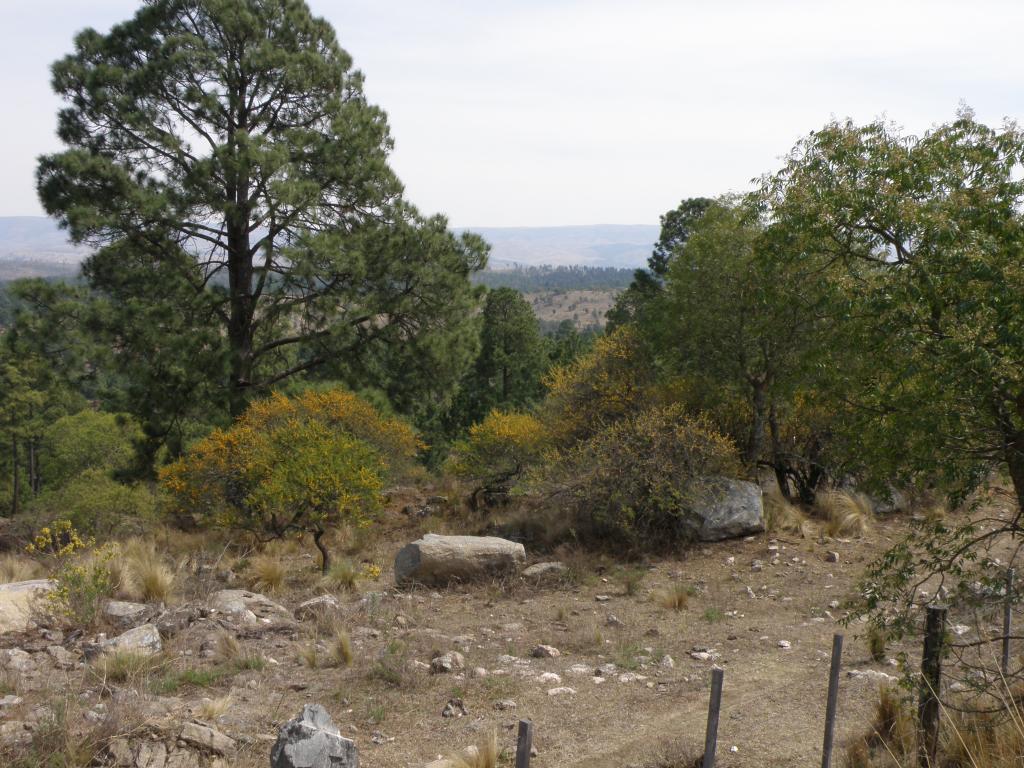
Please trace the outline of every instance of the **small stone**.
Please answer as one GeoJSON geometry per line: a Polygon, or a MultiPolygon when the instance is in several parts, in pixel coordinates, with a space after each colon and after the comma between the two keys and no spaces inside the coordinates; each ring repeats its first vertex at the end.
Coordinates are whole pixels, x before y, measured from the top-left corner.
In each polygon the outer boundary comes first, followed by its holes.
{"type": "Polygon", "coordinates": [[[568,572],[568,568],[563,563],[555,561],[556,562],[543,562],[530,566],[523,570],[522,576],[530,579],[553,578],[561,577],[568,572]]]}
{"type": "Polygon", "coordinates": [[[609,614],[606,621],[606,625],[611,627],[620,628],[625,627],[625,623],[613,614],[609,614]]]}
{"type": "Polygon", "coordinates": [[[675,663],[673,659],[670,655],[664,655],[659,662],[659,666],[665,669],[675,669],[675,663]]]}
{"type": "Polygon", "coordinates": [[[444,654],[433,659],[430,664],[431,672],[435,674],[444,674],[463,669],[465,664],[464,656],[461,653],[452,651],[444,654]]]}
{"type": "Polygon", "coordinates": [[[754,560],[751,565],[751,572],[761,572],[763,569],[763,565],[762,561],[758,560],[754,560]]]}
{"type": "Polygon", "coordinates": [[[956,624],[951,627],[951,631],[954,635],[961,636],[970,632],[971,628],[970,626],[962,624],[956,624]]]}
{"type": "Polygon", "coordinates": [[[547,693],[549,696],[570,695],[576,695],[576,690],[570,687],[557,687],[548,690],[547,693]]]}
{"type": "Polygon", "coordinates": [[[76,656],[61,646],[57,645],[52,645],[47,647],[47,653],[53,659],[54,663],[57,668],[67,670],[75,668],[77,664],[78,660],[76,656]]]}
{"type": "Polygon", "coordinates": [[[603,603],[609,602],[611,599],[611,597],[607,595],[595,595],[595,601],[603,603]]]}
{"type": "Polygon", "coordinates": [[[854,679],[867,679],[887,683],[895,681],[897,678],[880,671],[868,669],[862,670],[850,669],[847,673],[848,677],[854,679]]]}
{"type": "Polygon", "coordinates": [[[301,603],[295,610],[295,618],[302,621],[312,620],[326,613],[338,610],[341,606],[340,601],[333,595],[326,594],[312,598],[301,603]]]}
{"type": "Polygon", "coordinates": [[[825,561],[831,563],[839,563],[839,553],[835,551],[826,552],[825,561]]]}
{"type": "Polygon", "coordinates": [[[712,660],[712,656],[709,652],[705,651],[693,651],[689,654],[691,658],[700,661],[708,661],[712,660]]]}
{"type": "Polygon", "coordinates": [[[514,710],[517,708],[517,704],[514,700],[508,699],[504,699],[506,700],[501,700],[495,703],[495,709],[502,711],[507,711],[514,710]]]}
{"type": "Polygon", "coordinates": [[[751,599],[757,599],[756,595],[751,587],[747,586],[746,588],[746,592],[747,596],[751,599]]]}
{"type": "Polygon", "coordinates": [[[534,658],[557,658],[561,656],[560,650],[552,646],[542,644],[535,647],[531,653],[534,658]]]}
{"type": "Polygon", "coordinates": [[[828,605],[829,609],[835,610],[839,608],[840,608],[840,601],[836,600],[832,600],[828,605]]]}
{"type": "Polygon", "coordinates": [[[791,649],[791,643],[786,640],[778,640],[777,646],[781,649],[791,649]]]}
{"type": "Polygon", "coordinates": [[[10,694],[0,697],[0,710],[19,705],[23,702],[22,698],[18,696],[10,694]]]}
{"type": "Polygon", "coordinates": [[[482,679],[488,677],[488,669],[481,667],[475,667],[470,671],[470,676],[475,679],[482,679]]]}
{"type": "Polygon", "coordinates": [[[561,682],[561,677],[557,673],[549,672],[544,672],[537,678],[537,682],[544,684],[545,683],[556,683],[556,684],[561,682]]]}

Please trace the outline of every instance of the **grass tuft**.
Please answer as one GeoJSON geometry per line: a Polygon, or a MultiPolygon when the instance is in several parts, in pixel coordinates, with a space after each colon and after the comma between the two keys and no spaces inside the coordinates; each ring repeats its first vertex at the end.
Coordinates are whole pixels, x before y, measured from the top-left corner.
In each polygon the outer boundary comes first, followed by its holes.
{"type": "Polygon", "coordinates": [[[826,520],[826,533],[832,537],[858,537],[864,535],[869,529],[873,520],[873,513],[870,501],[864,495],[843,491],[831,491],[821,495],[817,503],[818,508],[826,520]]]}
{"type": "Polygon", "coordinates": [[[324,584],[334,591],[352,591],[356,588],[359,575],[357,567],[350,560],[342,559],[332,564],[328,572],[323,578],[324,584]]]}
{"type": "Polygon", "coordinates": [[[689,608],[689,599],[693,593],[693,588],[680,583],[675,583],[665,589],[657,593],[657,601],[662,607],[670,610],[681,611],[689,608]]]}
{"type": "Polygon", "coordinates": [[[787,533],[799,535],[803,538],[811,538],[814,533],[814,526],[799,507],[786,500],[777,486],[773,485],[770,489],[764,492],[763,497],[765,528],[768,533],[787,533]]]}
{"type": "Polygon", "coordinates": [[[280,558],[270,554],[262,554],[252,559],[249,565],[253,586],[259,591],[270,593],[278,592],[284,584],[287,572],[284,564],[280,558]]]}

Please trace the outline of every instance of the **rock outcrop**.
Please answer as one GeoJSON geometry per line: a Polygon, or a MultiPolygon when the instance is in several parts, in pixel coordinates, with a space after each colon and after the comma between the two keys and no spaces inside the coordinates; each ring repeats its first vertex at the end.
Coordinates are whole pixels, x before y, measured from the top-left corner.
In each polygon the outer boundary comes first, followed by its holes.
{"type": "Polygon", "coordinates": [[[278,738],[271,751],[270,760],[271,768],[359,768],[358,753],[354,742],[341,736],[327,711],[321,705],[307,704],[300,715],[280,728],[278,738]]]}
{"type": "Polygon", "coordinates": [[[31,618],[33,602],[36,598],[52,590],[56,585],[55,581],[46,579],[34,580],[0,584],[0,634],[26,631],[32,623],[31,618]]]}
{"type": "Polygon", "coordinates": [[[400,550],[395,559],[395,580],[399,586],[414,583],[436,586],[443,586],[453,582],[467,582],[484,579],[518,574],[525,561],[525,549],[522,544],[496,537],[450,536],[427,534],[422,538],[407,545],[400,550]]]}
{"type": "Polygon", "coordinates": [[[701,541],[716,541],[764,532],[764,514],[761,488],[752,482],[721,478],[711,482],[702,503],[695,505],[694,514],[688,522],[689,532],[694,539],[701,541]]]}
{"type": "Polygon", "coordinates": [[[261,594],[241,589],[226,589],[213,593],[209,599],[209,608],[222,613],[252,624],[262,623],[289,622],[293,619],[291,612],[286,608],[261,594]]]}

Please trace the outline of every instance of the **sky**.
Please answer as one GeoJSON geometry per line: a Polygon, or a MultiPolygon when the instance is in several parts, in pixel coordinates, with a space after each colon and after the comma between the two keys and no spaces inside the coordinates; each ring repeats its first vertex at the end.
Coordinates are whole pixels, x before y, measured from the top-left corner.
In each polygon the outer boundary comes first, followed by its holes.
{"type": "MultiPolygon", "coordinates": [[[[651,224],[685,197],[748,190],[752,179],[773,170],[798,139],[832,119],[850,117],[861,123],[883,116],[915,134],[953,118],[961,103],[973,107],[978,118],[991,124],[1024,117],[1024,56],[1019,55],[1024,2],[975,2],[706,0],[307,0],[314,12],[334,23],[341,44],[365,74],[368,99],[387,110],[396,146],[391,163],[405,184],[408,198],[427,213],[446,213],[454,226],[537,226],[583,224],[651,224]]],[[[61,148],[54,132],[59,102],[49,88],[49,64],[71,50],[74,33],[87,26],[102,30],[133,15],[141,0],[0,0],[0,216],[42,214],[34,189],[35,158],[61,148]]]]}

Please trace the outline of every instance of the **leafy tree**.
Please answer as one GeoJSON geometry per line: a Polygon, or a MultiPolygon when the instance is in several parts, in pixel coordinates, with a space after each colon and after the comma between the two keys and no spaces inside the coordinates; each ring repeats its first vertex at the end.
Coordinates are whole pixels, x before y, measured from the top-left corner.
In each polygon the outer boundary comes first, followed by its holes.
{"type": "Polygon", "coordinates": [[[228,430],[217,430],[193,446],[187,454],[161,471],[162,485],[171,497],[174,513],[195,515],[204,524],[250,532],[263,541],[309,532],[321,554],[323,571],[328,572],[332,560],[324,537],[332,527],[345,523],[365,526],[378,507],[384,482],[404,471],[422,446],[404,421],[381,417],[373,406],[353,394],[339,390],[319,391],[312,389],[292,399],[279,394],[253,402],[228,430]]]}
{"type": "Polygon", "coordinates": [[[339,359],[357,368],[364,356],[391,362],[387,347],[419,343],[422,337],[442,334],[453,344],[467,337],[460,329],[475,295],[467,276],[484,265],[486,248],[478,236],[450,234],[442,217],[425,218],[401,200],[401,185],[385,162],[392,145],[384,112],[365,101],[362,78],[324,20],[313,16],[303,0],[151,0],[128,21],[103,34],[89,28],[76,37],[75,52],[53,65],[53,87],[67,102],[59,117],[59,136],[68,148],[39,160],[38,187],[45,208],[79,241],[101,249],[85,265],[92,286],[112,298],[113,327],[126,328],[127,364],[138,374],[147,348],[156,351],[153,375],[134,382],[169,411],[146,431],[170,430],[188,404],[207,397],[240,415],[252,393],[339,359]],[[181,314],[165,324],[168,307],[181,314]]]}
{"type": "Polygon", "coordinates": [[[456,427],[464,427],[480,420],[493,409],[522,409],[535,403],[543,393],[541,378],[548,366],[544,341],[539,331],[537,320],[530,305],[517,290],[510,288],[498,288],[488,292],[484,305],[480,337],[480,350],[472,369],[463,381],[452,415],[456,427]]]}
{"type": "MultiPolygon", "coordinates": [[[[828,258],[854,272],[861,263],[871,267],[867,277],[848,284],[870,325],[860,344],[874,363],[855,393],[866,469],[880,479],[935,483],[961,500],[1000,468],[1008,475],[1019,510],[1008,516],[970,516],[965,522],[928,521],[884,554],[869,570],[861,591],[874,621],[898,634],[916,627],[923,584],[941,584],[952,609],[991,609],[1005,600],[1005,567],[1019,567],[1020,508],[1024,508],[1024,271],[1022,267],[1024,183],[1018,171],[1024,155],[1024,135],[1012,124],[996,130],[977,122],[966,109],[954,120],[914,138],[881,121],[862,126],[833,122],[799,142],[782,171],[764,182],[776,224],[798,234],[828,258]],[[1000,564],[991,557],[994,552],[1007,552],[1009,562],[1000,564]]],[[[992,668],[976,680],[994,680],[1001,691],[1014,684],[992,668]]]]}
{"type": "MultiPolygon", "coordinates": [[[[47,487],[27,507],[35,521],[50,524],[58,520],[67,520],[78,530],[87,535],[104,539],[131,530],[137,531],[153,521],[156,509],[156,496],[146,484],[127,484],[114,479],[105,468],[91,467],[73,476],[64,483],[47,487]]],[[[131,458],[130,450],[127,457],[131,458]]]]}
{"type": "Polygon", "coordinates": [[[714,201],[709,198],[698,197],[685,199],[675,208],[662,215],[660,236],[648,261],[648,268],[635,271],[632,283],[617,298],[607,317],[609,330],[640,318],[645,308],[661,291],[673,256],[684,247],[693,228],[714,201]]]}

